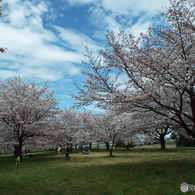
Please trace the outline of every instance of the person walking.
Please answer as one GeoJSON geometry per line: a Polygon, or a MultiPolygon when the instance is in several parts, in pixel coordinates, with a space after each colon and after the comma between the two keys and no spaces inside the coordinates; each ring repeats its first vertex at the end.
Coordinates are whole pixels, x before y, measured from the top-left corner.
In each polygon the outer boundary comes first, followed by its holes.
{"type": "Polygon", "coordinates": [[[70,161],[69,152],[70,154],[70,146],[68,142],[66,145],[66,152],[65,157],[66,161],[70,161]]]}

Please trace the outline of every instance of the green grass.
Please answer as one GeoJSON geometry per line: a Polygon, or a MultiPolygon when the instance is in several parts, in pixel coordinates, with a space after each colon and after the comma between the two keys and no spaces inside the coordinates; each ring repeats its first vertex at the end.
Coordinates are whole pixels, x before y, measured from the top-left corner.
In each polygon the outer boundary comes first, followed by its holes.
{"type": "MultiPolygon", "coordinates": [[[[150,195],[168,195],[183,194],[180,190],[180,184],[182,183],[195,184],[195,149],[167,149],[165,152],[158,149],[132,149],[128,151],[120,149],[116,149],[113,154],[116,156],[112,157],[108,157],[108,152],[104,150],[92,150],[91,155],[80,155],[78,151],[74,151],[70,154],[71,162],[66,162],[64,157],[57,157],[57,153],[52,151],[40,152],[34,153],[33,159],[25,159],[21,161],[21,166],[15,167],[15,157],[11,155],[0,155],[0,195],[6,195],[19,194],[24,195],[28,194],[37,195],[47,194],[56,195],[127,195],[135,194],[150,195]]],[[[188,194],[195,194],[193,191],[185,193],[188,194]]]]}

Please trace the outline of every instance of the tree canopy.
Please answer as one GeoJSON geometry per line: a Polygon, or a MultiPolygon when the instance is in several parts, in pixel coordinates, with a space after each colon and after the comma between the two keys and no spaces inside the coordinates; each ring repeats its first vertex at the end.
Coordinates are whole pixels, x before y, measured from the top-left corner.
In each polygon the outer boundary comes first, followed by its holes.
{"type": "Polygon", "coordinates": [[[6,128],[0,130],[5,132],[2,134],[6,136],[5,139],[12,137],[15,141],[15,145],[18,145],[18,155],[21,155],[22,145],[27,141],[32,138],[34,139],[38,136],[39,137],[43,136],[47,134],[47,129],[43,127],[47,126],[49,120],[55,117],[59,110],[57,106],[58,102],[53,96],[53,92],[48,92],[48,87],[45,85],[41,87],[38,86],[34,83],[26,83],[19,78],[20,77],[15,77],[15,78],[6,82],[0,82],[0,121],[6,128]]]}
{"type": "Polygon", "coordinates": [[[164,13],[160,16],[165,17],[167,23],[167,27],[149,28],[146,34],[141,33],[138,38],[126,33],[122,30],[117,34],[108,31],[106,35],[106,40],[108,44],[107,48],[100,50],[100,56],[95,57],[88,47],[86,57],[88,57],[88,61],[83,63],[90,68],[91,72],[84,72],[86,78],[83,82],[83,86],[76,85],[79,91],[78,94],[71,94],[78,101],[77,105],[88,105],[95,102],[98,107],[124,111],[140,109],[153,112],[169,119],[180,126],[185,129],[189,136],[195,137],[195,56],[195,14],[194,9],[195,7],[194,0],[184,1],[186,0],[171,1],[171,7],[164,13]]]}

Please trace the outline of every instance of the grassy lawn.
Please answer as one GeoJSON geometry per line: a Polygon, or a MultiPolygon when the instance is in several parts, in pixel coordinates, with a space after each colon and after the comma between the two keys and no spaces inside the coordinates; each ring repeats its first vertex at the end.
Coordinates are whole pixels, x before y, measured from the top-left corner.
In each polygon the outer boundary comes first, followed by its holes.
{"type": "MultiPolygon", "coordinates": [[[[127,151],[123,149],[116,149],[113,154],[116,156],[112,157],[108,157],[108,152],[104,150],[92,150],[91,155],[80,155],[78,150],[70,154],[71,161],[67,163],[63,157],[58,157],[56,152],[52,151],[48,151],[33,153],[33,158],[24,159],[21,163],[21,166],[15,167],[15,157],[12,155],[0,155],[0,195],[7,195],[17,194],[26,195],[40,195],[44,194],[61,195],[127,195],[135,194],[150,195],[157,195],[183,194],[180,190],[180,184],[182,183],[195,184],[195,149],[168,149],[165,151],[161,151],[158,149],[131,149],[127,151]]],[[[190,191],[185,194],[195,194],[195,192],[190,191]]]]}

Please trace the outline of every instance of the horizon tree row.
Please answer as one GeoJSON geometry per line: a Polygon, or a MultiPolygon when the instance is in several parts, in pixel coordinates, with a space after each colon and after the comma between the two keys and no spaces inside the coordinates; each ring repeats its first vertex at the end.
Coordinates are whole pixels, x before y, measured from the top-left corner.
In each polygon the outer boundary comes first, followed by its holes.
{"type": "Polygon", "coordinates": [[[127,146],[132,142],[136,140],[135,137],[144,134],[152,139],[158,139],[161,144],[161,149],[165,149],[165,136],[171,132],[175,127],[171,121],[167,122],[166,117],[162,118],[157,116],[152,113],[134,112],[123,112],[105,111],[104,113],[78,112],[72,109],[66,109],[61,110],[58,106],[59,101],[54,98],[54,92],[49,90],[48,85],[38,86],[34,83],[25,83],[19,76],[5,82],[0,82],[0,148],[7,147],[11,148],[17,146],[17,155],[21,155],[24,148],[52,148],[65,145],[68,142],[78,145],[92,144],[94,142],[102,142],[106,144],[107,148],[112,156],[113,148],[118,140],[122,141],[127,146]]]}

